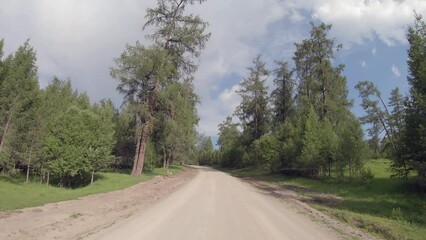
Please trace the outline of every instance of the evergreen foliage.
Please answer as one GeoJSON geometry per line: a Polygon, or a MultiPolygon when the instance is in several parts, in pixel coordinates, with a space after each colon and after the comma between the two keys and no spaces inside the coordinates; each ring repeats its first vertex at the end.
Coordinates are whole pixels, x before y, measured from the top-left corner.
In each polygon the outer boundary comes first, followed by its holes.
{"type": "Polygon", "coordinates": [[[266,79],[269,75],[269,71],[266,69],[265,64],[261,59],[259,54],[253,61],[253,66],[248,68],[249,72],[249,76],[240,83],[240,89],[237,93],[241,96],[242,101],[235,111],[235,115],[240,119],[243,130],[243,144],[248,148],[252,143],[270,130],[270,111],[268,105],[269,98],[268,95],[268,89],[266,85],[266,79]]]}
{"type": "Polygon", "coordinates": [[[147,21],[143,29],[153,27],[153,33],[148,37],[155,43],[151,46],[147,47],[137,42],[134,46],[128,45],[122,55],[116,59],[116,67],[112,68],[111,75],[119,81],[118,91],[124,95],[125,100],[135,115],[136,124],[135,129],[136,143],[132,175],[138,176],[142,173],[147,146],[151,138],[157,150],[163,158],[163,166],[166,167],[174,161],[185,162],[194,151],[196,136],[195,126],[198,122],[195,106],[199,99],[193,91],[193,75],[197,68],[194,60],[199,57],[210,36],[206,31],[208,24],[199,17],[192,14],[185,14],[185,6],[205,2],[201,0],[159,0],[156,7],[147,9],[146,17],[147,21]]]}
{"type": "Polygon", "coordinates": [[[221,156],[221,165],[228,167],[236,167],[266,165],[273,171],[291,175],[310,177],[331,176],[335,173],[342,176],[345,171],[349,171],[351,178],[360,176],[363,168],[365,145],[363,138],[363,131],[358,121],[350,111],[352,103],[348,98],[348,91],[345,77],[341,75],[344,65],[333,66],[334,52],[340,49],[341,45],[337,45],[327,35],[332,25],[321,24],[318,26],[312,24],[311,37],[296,44],[296,50],[293,58],[295,67],[290,70],[288,62],[276,61],[277,67],[274,71],[275,77],[274,82],[275,86],[269,98],[265,82],[269,75],[269,71],[258,55],[253,62],[253,66],[249,68],[249,76],[242,81],[238,92],[242,99],[240,104],[235,111],[235,115],[239,117],[242,133],[236,124],[229,118],[219,126],[219,144],[221,156]],[[272,117],[268,100],[272,105],[272,117]]]}
{"type": "Polygon", "coordinates": [[[402,162],[404,162],[416,171],[421,180],[421,183],[424,189],[426,189],[426,108],[426,25],[421,15],[416,14],[414,24],[409,27],[407,37],[409,43],[408,58],[407,62],[408,66],[409,76],[407,77],[410,87],[410,95],[406,105],[405,129],[402,143],[403,147],[401,148],[402,162]]]}

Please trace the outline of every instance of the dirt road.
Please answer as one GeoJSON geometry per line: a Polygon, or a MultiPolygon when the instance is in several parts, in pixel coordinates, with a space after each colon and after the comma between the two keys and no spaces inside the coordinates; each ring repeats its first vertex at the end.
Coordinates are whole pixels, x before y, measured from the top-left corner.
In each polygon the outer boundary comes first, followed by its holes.
{"type": "Polygon", "coordinates": [[[257,239],[261,240],[274,239],[324,239],[328,240],[342,238],[337,232],[313,220],[309,215],[297,212],[293,206],[279,199],[267,195],[246,183],[224,173],[201,167],[197,176],[181,188],[168,197],[161,200],[152,206],[109,228],[89,236],[89,239],[122,239],[135,240],[149,239],[206,240],[235,240],[240,239],[244,240],[257,239]]]}

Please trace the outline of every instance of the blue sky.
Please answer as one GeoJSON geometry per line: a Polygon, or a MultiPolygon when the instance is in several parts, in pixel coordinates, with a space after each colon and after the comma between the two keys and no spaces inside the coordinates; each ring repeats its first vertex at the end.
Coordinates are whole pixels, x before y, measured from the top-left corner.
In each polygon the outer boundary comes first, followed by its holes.
{"type": "MultiPolygon", "coordinates": [[[[247,75],[247,69],[255,55],[261,53],[269,68],[273,68],[273,60],[290,60],[294,51],[294,42],[299,42],[309,36],[310,21],[317,23],[323,22],[334,25],[329,35],[338,43],[342,43],[344,48],[336,54],[335,64],[342,63],[346,65],[344,73],[347,77],[350,96],[356,101],[353,110],[358,116],[363,114],[359,106],[358,96],[353,87],[358,81],[367,80],[375,82],[387,98],[392,88],[399,86],[404,94],[408,88],[407,82],[406,57],[407,46],[405,35],[407,27],[413,20],[413,10],[426,16],[426,0],[231,0],[207,0],[204,4],[186,9],[200,15],[210,23],[211,38],[199,61],[200,66],[196,76],[196,90],[202,101],[198,108],[201,120],[197,130],[216,139],[217,125],[232,113],[239,100],[235,91],[238,87],[238,83],[247,75]]],[[[150,44],[141,29],[145,21],[144,17],[146,8],[155,6],[156,0],[13,0],[0,0],[0,38],[5,38],[5,53],[10,53],[28,38],[37,51],[40,83],[43,88],[56,75],[63,79],[70,78],[75,88],[88,93],[93,101],[110,97],[117,105],[121,104],[122,98],[115,90],[117,82],[109,76],[109,68],[114,65],[113,59],[121,54],[126,43],[133,44],[138,40],[145,44],[150,44]]],[[[272,77],[268,82],[268,86],[272,87],[272,77]]]]}

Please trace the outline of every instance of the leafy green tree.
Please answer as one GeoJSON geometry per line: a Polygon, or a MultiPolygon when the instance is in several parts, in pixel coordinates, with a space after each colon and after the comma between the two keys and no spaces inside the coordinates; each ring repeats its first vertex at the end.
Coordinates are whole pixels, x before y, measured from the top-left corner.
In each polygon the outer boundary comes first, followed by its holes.
{"type": "Polygon", "coordinates": [[[345,170],[347,169],[349,173],[350,181],[355,177],[360,176],[363,166],[365,159],[365,152],[366,147],[364,141],[363,142],[364,134],[359,121],[354,117],[346,121],[344,125],[341,126],[340,133],[339,150],[337,153],[336,165],[337,171],[339,178],[343,178],[345,170]]]}
{"type": "Polygon", "coordinates": [[[198,152],[198,161],[200,165],[205,165],[209,166],[214,165],[214,151],[214,147],[210,137],[207,137],[203,135],[199,135],[198,152]]]}
{"type": "Polygon", "coordinates": [[[405,148],[403,143],[404,139],[405,122],[406,114],[405,103],[406,101],[400,93],[398,87],[392,90],[388,105],[392,109],[388,118],[388,123],[393,130],[394,128],[394,136],[396,148],[396,151],[388,151],[389,147],[386,147],[390,144],[385,144],[385,151],[389,152],[387,156],[393,160],[392,168],[393,176],[402,176],[406,179],[408,179],[408,175],[410,171],[410,167],[408,161],[404,158],[404,154],[405,148]]]}
{"type": "Polygon", "coordinates": [[[281,167],[281,163],[280,159],[281,155],[282,143],[275,136],[271,135],[264,135],[259,139],[253,142],[253,150],[256,154],[258,156],[258,160],[259,160],[257,164],[263,164],[267,165],[270,169],[272,171],[279,171],[281,167]]]}
{"type": "Polygon", "coordinates": [[[117,161],[114,165],[117,168],[131,169],[133,167],[133,163],[135,152],[136,138],[135,140],[136,120],[136,116],[131,108],[132,105],[127,104],[122,106],[116,124],[116,130],[115,128],[116,136],[116,144],[113,151],[117,161]]]}
{"type": "Polygon", "coordinates": [[[154,123],[159,120],[164,113],[160,109],[161,102],[159,100],[162,91],[172,83],[187,77],[194,73],[197,67],[193,59],[199,57],[201,52],[209,38],[210,34],[205,32],[208,24],[199,17],[192,14],[185,15],[185,8],[196,3],[200,3],[204,1],[186,0],[159,0],[156,8],[149,8],[146,15],[147,21],[143,28],[154,27],[153,34],[149,36],[154,42],[153,46],[147,48],[138,43],[134,46],[128,46],[125,52],[116,61],[117,67],[112,69],[111,75],[121,81],[117,89],[125,95],[125,100],[130,104],[135,105],[134,109],[137,117],[136,137],[137,141],[132,175],[137,176],[142,172],[147,144],[154,127],[154,123]]]}
{"type": "Polygon", "coordinates": [[[241,148],[239,140],[241,135],[236,124],[232,122],[232,117],[228,116],[225,121],[218,125],[219,130],[218,139],[219,150],[221,155],[221,165],[225,167],[241,167],[242,165],[241,152],[241,148]]]}
{"type": "Polygon", "coordinates": [[[390,142],[393,152],[396,152],[395,137],[395,130],[389,122],[390,113],[384,101],[381,96],[381,93],[377,87],[371,82],[365,81],[357,83],[356,87],[359,91],[359,95],[363,101],[361,105],[368,115],[361,117],[362,124],[370,124],[371,126],[368,131],[373,141],[371,141],[374,145],[375,151],[378,151],[379,147],[378,145],[380,141],[378,136],[383,129],[385,132],[385,136],[390,142]]]}
{"type": "Polygon", "coordinates": [[[305,122],[304,129],[302,144],[302,153],[301,151],[299,166],[305,174],[307,176],[313,177],[317,176],[321,165],[321,162],[318,161],[318,156],[320,156],[321,150],[321,125],[319,121],[318,116],[312,106],[309,111],[305,122]]]}
{"type": "Polygon", "coordinates": [[[297,171],[299,157],[301,153],[302,149],[303,131],[302,126],[297,125],[297,122],[293,118],[288,120],[283,124],[278,126],[274,134],[281,143],[282,141],[281,157],[280,155],[281,163],[280,169],[284,174],[291,175],[296,175],[301,172],[297,171]]]}
{"type": "Polygon", "coordinates": [[[272,92],[271,96],[271,100],[273,107],[273,111],[274,123],[277,127],[280,124],[284,123],[287,118],[291,115],[294,105],[293,95],[294,87],[295,83],[292,77],[292,73],[289,69],[288,62],[278,61],[276,63],[277,67],[274,71],[275,78],[274,80],[275,88],[272,92]]]}
{"type": "Polygon", "coordinates": [[[26,165],[29,169],[31,160],[35,155],[36,148],[32,147],[33,143],[38,140],[36,132],[36,128],[38,119],[36,110],[39,103],[40,92],[38,82],[36,62],[36,54],[34,50],[27,40],[23,45],[18,48],[15,53],[11,55],[4,61],[2,61],[1,68],[2,73],[0,89],[0,166],[5,170],[15,169],[18,164],[26,165]]]}
{"type": "Polygon", "coordinates": [[[403,143],[404,153],[403,151],[404,158],[417,172],[422,181],[422,185],[426,188],[426,118],[426,33],[426,25],[421,16],[422,15],[416,14],[414,24],[409,27],[407,37],[409,45],[408,56],[408,61],[407,59],[409,76],[407,77],[410,87],[410,95],[406,107],[405,130],[403,143]]]}
{"type": "Polygon", "coordinates": [[[196,131],[195,126],[199,120],[196,109],[196,103],[198,103],[198,96],[194,93],[192,81],[188,80],[183,83],[178,82],[171,84],[163,91],[162,90],[160,101],[162,102],[161,119],[155,124],[154,135],[155,135],[154,140],[163,156],[163,167],[167,167],[173,162],[177,161],[183,163],[194,156],[196,141],[196,131]]]}
{"type": "Polygon", "coordinates": [[[59,185],[70,187],[84,180],[87,175],[92,175],[92,182],[94,171],[98,170],[107,165],[111,162],[111,153],[114,142],[113,138],[114,134],[113,127],[111,123],[111,110],[106,107],[95,109],[95,112],[88,110],[83,110],[75,106],[72,106],[62,113],[55,117],[53,121],[48,125],[48,131],[44,140],[43,152],[47,162],[48,167],[52,175],[59,179],[59,185]]]}
{"type": "Polygon", "coordinates": [[[319,161],[322,165],[323,176],[324,175],[325,175],[328,170],[328,175],[330,179],[331,175],[332,164],[335,162],[338,144],[338,137],[334,130],[332,125],[330,121],[326,118],[322,123],[321,130],[322,130],[321,139],[320,152],[319,157],[319,161]]]}
{"type": "Polygon", "coordinates": [[[266,69],[265,64],[261,59],[259,54],[253,61],[253,66],[248,68],[249,72],[249,76],[240,83],[240,89],[237,93],[241,96],[242,101],[235,111],[235,115],[238,116],[242,124],[244,141],[245,146],[248,147],[256,140],[269,131],[270,127],[270,111],[268,105],[268,89],[265,84],[266,80],[269,75],[269,71],[266,69]]]}
{"type": "Polygon", "coordinates": [[[91,180],[92,184],[94,180],[94,174],[99,171],[103,170],[110,166],[115,160],[112,154],[116,141],[115,125],[117,114],[117,112],[111,100],[109,99],[102,99],[99,103],[94,105],[93,110],[99,119],[95,119],[98,121],[93,121],[93,125],[89,127],[91,127],[92,133],[95,137],[95,139],[91,146],[92,148],[91,159],[92,165],[91,180]]]}

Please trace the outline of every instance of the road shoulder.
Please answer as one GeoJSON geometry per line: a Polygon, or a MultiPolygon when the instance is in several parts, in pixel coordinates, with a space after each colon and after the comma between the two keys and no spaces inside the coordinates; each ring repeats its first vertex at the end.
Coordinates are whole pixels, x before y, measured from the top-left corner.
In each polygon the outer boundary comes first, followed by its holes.
{"type": "Polygon", "coordinates": [[[88,196],[74,200],[48,204],[43,206],[23,209],[14,211],[4,212],[0,214],[0,239],[78,239],[108,227],[127,218],[142,209],[162,198],[167,196],[179,188],[191,179],[197,174],[197,170],[186,166],[183,171],[178,175],[166,177],[164,176],[157,176],[152,179],[123,190],[116,191],[88,196]]]}

